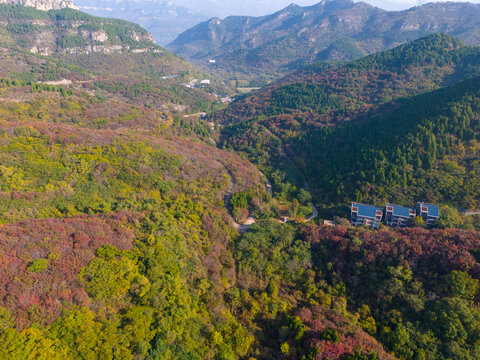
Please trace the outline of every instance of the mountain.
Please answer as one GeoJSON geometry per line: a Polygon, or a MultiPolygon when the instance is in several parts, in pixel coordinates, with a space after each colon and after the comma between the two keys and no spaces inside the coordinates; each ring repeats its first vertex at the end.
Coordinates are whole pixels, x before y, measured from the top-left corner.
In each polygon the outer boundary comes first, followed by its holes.
{"type": "Polygon", "coordinates": [[[161,79],[165,71],[185,71],[192,67],[155,45],[148,34],[136,25],[114,20],[96,18],[71,9],[45,12],[28,7],[1,5],[0,12],[2,37],[0,67],[0,325],[0,358],[5,359],[116,359],[177,358],[216,359],[224,353],[245,356],[253,340],[252,332],[227,311],[213,309],[230,306],[222,299],[236,280],[231,245],[238,234],[223,202],[226,195],[247,192],[257,207],[268,207],[269,197],[260,173],[252,164],[235,154],[215,148],[208,137],[210,126],[202,119],[185,117],[181,110],[171,111],[161,104],[186,102],[185,109],[196,111],[194,95],[206,93],[177,84],[178,79],[161,79]],[[42,55],[28,51],[38,38],[51,55],[42,55]],[[102,49],[117,47],[111,51],[99,51],[97,41],[84,32],[104,33],[102,49]],[[221,346],[209,340],[210,336],[222,336],[221,346]]]}
{"type": "MultiPolygon", "coordinates": [[[[280,194],[288,194],[288,181],[301,187],[303,180],[294,177],[300,173],[306,177],[316,198],[326,204],[344,204],[360,195],[366,201],[384,201],[388,199],[406,203],[425,198],[466,208],[479,206],[477,196],[445,191],[440,184],[450,175],[441,168],[450,159],[466,171],[464,181],[474,183],[470,166],[464,162],[471,156],[448,157],[454,143],[466,145],[475,135],[474,115],[469,112],[468,119],[461,127],[461,132],[470,135],[465,137],[447,129],[445,124],[431,129],[437,118],[451,117],[452,108],[475,108],[475,79],[444,92],[430,92],[437,89],[454,85],[459,81],[480,75],[480,48],[466,46],[448,35],[434,34],[382,53],[371,55],[341,67],[323,71],[322,64],[310,66],[285,78],[273,85],[237,100],[226,109],[213,115],[215,120],[225,125],[234,124],[223,128],[223,145],[246,152],[271,175],[277,172],[274,186],[280,194]],[[429,135],[443,139],[447,130],[450,143],[429,139],[442,153],[428,158],[417,148],[415,158],[421,157],[425,173],[420,171],[417,165],[405,169],[406,164],[413,164],[411,139],[417,139],[422,145],[429,135]],[[379,168],[386,166],[384,175],[367,178],[366,163],[379,168]],[[393,154],[386,155],[386,149],[398,151],[409,159],[403,167],[397,164],[393,154]],[[418,176],[427,177],[427,171],[440,177],[430,181],[431,188],[422,186],[418,176]],[[361,146],[370,141],[384,141],[385,150],[378,145],[368,149],[361,146]],[[395,138],[402,131],[413,131],[403,138],[395,138]],[[418,100],[397,100],[419,95],[418,100]],[[410,185],[406,188],[400,186],[402,178],[410,185]],[[466,100],[459,100],[456,94],[464,94],[466,100]],[[437,107],[439,112],[428,113],[437,107]],[[443,108],[447,103],[452,103],[451,107],[443,108]]],[[[479,190],[472,190],[475,195],[479,190]]]]}
{"type": "MultiPolygon", "coordinates": [[[[263,15],[270,14],[290,4],[291,2],[287,0],[245,0],[241,1],[227,0],[205,0],[201,1],[193,0],[174,0],[173,3],[184,6],[204,14],[223,18],[228,16],[235,15],[261,16],[263,15]]],[[[301,5],[309,5],[313,4],[315,0],[299,0],[294,3],[301,5]]]]}
{"type": "Polygon", "coordinates": [[[73,9],[64,9],[47,12],[19,5],[0,5],[0,16],[4,22],[5,35],[3,41],[15,42],[15,44],[32,52],[47,56],[55,53],[74,54],[82,55],[93,53],[151,52],[165,52],[156,46],[151,35],[138,25],[124,21],[94,17],[73,9]]]}
{"type": "Polygon", "coordinates": [[[234,79],[253,79],[260,76],[274,77],[315,60],[350,61],[369,54],[388,49],[432,33],[441,32],[451,34],[470,45],[480,44],[479,20],[480,16],[480,5],[465,3],[432,3],[402,11],[386,11],[361,2],[355,3],[351,0],[325,1],[313,6],[303,7],[292,5],[271,15],[260,17],[235,16],[224,19],[215,18],[200,24],[180,35],[167,47],[176,53],[203,67],[213,66],[208,60],[215,60],[214,68],[234,79]]]}
{"type": "Polygon", "coordinates": [[[476,207],[480,199],[480,147],[477,141],[480,129],[479,48],[471,47],[448,35],[437,34],[339,67],[319,61],[260,91],[236,100],[229,108],[206,117],[203,112],[217,108],[221,87],[215,81],[198,84],[204,73],[155,44],[148,32],[128,22],[94,17],[72,9],[40,11],[31,7],[0,5],[0,359],[5,360],[42,359],[205,360],[263,359],[268,360],[437,360],[478,359],[480,355],[480,215],[462,214],[452,206],[476,207]],[[424,229],[417,220],[407,229],[352,227],[347,219],[335,218],[335,226],[320,226],[310,189],[321,204],[316,206],[323,218],[334,204],[340,216],[351,197],[380,204],[387,198],[410,203],[418,197],[441,203],[440,229],[424,229]],[[272,183],[248,159],[250,155],[272,183]]]}
{"type": "Polygon", "coordinates": [[[334,125],[354,119],[361,113],[365,113],[371,108],[401,97],[413,95],[454,84],[460,80],[480,74],[480,48],[467,46],[455,38],[445,34],[433,34],[387,51],[371,55],[347,64],[335,67],[321,62],[314,63],[281,79],[274,83],[246,96],[241,97],[225,109],[213,115],[221,124],[230,124],[260,116],[267,117],[288,114],[299,118],[303,117],[302,121],[311,125],[327,124],[334,125]]]}
{"type": "Polygon", "coordinates": [[[216,99],[215,93],[221,91],[214,78],[206,88],[196,88],[187,84],[195,77],[202,79],[209,77],[185,61],[156,45],[152,35],[138,25],[121,20],[95,17],[73,9],[51,10],[47,12],[28,7],[0,4],[0,14],[3,51],[15,57],[15,63],[8,57],[0,58],[0,76],[12,80],[40,82],[66,82],[75,87],[79,87],[104,95],[113,94],[119,99],[141,105],[152,106],[159,109],[170,107],[179,110],[207,110],[216,99]]]}
{"type": "Polygon", "coordinates": [[[203,21],[208,20],[207,16],[182,6],[175,5],[171,2],[161,1],[144,1],[140,2],[131,0],[116,1],[114,2],[107,0],[78,0],[76,3],[80,9],[90,14],[97,16],[122,19],[134,22],[146,29],[153,35],[157,44],[164,45],[174,40],[179,34],[203,21]]]}
{"type": "Polygon", "coordinates": [[[46,11],[51,10],[58,10],[66,8],[78,9],[77,8],[73,1],[67,0],[0,0],[0,4],[20,5],[24,6],[33,7],[37,9],[46,11]]]}
{"type": "Polygon", "coordinates": [[[0,79],[0,122],[1,144],[0,187],[1,206],[0,224],[0,353],[2,359],[38,359],[48,355],[52,359],[82,359],[92,358],[117,359],[150,358],[150,354],[159,353],[170,359],[185,359],[185,353],[199,354],[197,359],[213,359],[225,351],[243,356],[249,349],[254,336],[230,314],[213,311],[216,306],[224,306],[225,280],[233,285],[235,274],[229,245],[237,234],[222,201],[226,193],[247,191],[258,200],[268,197],[261,175],[255,167],[235,154],[216,149],[202,133],[208,134],[207,124],[147,107],[128,104],[111,95],[100,95],[86,88],[73,88],[67,84],[55,85],[0,79]],[[209,341],[206,333],[215,333],[215,328],[222,337],[222,348],[209,341]],[[171,339],[162,339],[166,332],[179,335],[171,339]]]}

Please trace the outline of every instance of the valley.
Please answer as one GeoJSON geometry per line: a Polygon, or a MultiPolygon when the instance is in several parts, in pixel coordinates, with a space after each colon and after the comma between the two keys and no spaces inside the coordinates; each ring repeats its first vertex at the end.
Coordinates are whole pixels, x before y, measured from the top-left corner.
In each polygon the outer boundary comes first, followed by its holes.
{"type": "MultiPolygon", "coordinates": [[[[165,49],[154,42],[159,38],[132,22],[88,15],[75,7],[109,8],[109,1],[75,3],[42,0],[37,3],[0,4],[0,358],[6,360],[35,359],[207,360],[467,360],[480,359],[480,61],[478,5],[465,3],[434,3],[390,13],[360,2],[326,0],[309,7],[292,5],[279,12],[261,17],[230,17],[210,20],[187,31],[165,49]],[[411,206],[420,201],[422,206],[404,225],[379,220],[378,228],[351,220],[350,205],[378,205],[381,213],[392,204],[411,206]],[[439,220],[429,226],[420,211],[431,203],[439,208],[439,220]]],[[[168,39],[168,24],[154,20],[170,11],[186,11],[184,27],[198,15],[184,10],[195,6],[152,2],[145,19],[168,39]]],[[[133,20],[140,5],[119,1],[118,14],[130,9],[133,20]]]]}

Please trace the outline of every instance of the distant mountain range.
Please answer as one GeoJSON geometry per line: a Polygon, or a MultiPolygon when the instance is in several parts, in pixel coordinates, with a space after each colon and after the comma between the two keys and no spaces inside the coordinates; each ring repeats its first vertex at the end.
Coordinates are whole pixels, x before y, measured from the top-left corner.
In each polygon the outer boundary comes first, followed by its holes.
{"type": "Polygon", "coordinates": [[[117,1],[105,0],[76,0],[75,2],[81,10],[96,16],[118,18],[134,22],[140,25],[149,31],[154,37],[157,44],[164,45],[172,41],[180,33],[203,21],[208,20],[207,16],[183,6],[179,6],[167,1],[150,0],[141,2],[132,0],[121,0],[117,1]]]}
{"type": "MultiPolygon", "coordinates": [[[[96,16],[119,18],[137,23],[152,33],[157,43],[163,46],[174,40],[179,34],[212,17],[224,17],[232,15],[262,15],[270,13],[290,3],[290,1],[267,0],[263,1],[245,0],[241,1],[193,0],[176,0],[172,1],[154,0],[137,1],[133,0],[76,0],[75,2],[81,10],[96,16]]],[[[302,4],[312,3],[312,0],[301,0],[296,2],[302,4]]]]}
{"type": "Polygon", "coordinates": [[[470,45],[480,44],[480,5],[465,3],[432,3],[402,11],[387,11],[361,2],[355,3],[351,0],[325,0],[316,5],[308,7],[293,5],[271,15],[259,17],[233,16],[225,19],[213,18],[196,26],[180,35],[168,45],[169,49],[201,66],[210,66],[210,60],[216,60],[215,67],[233,77],[248,77],[244,74],[256,76],[264,74],[278,75],[316,60],[350,61],[372,53],[385,50],[432,33],[439,32],[451,34],[470,45]]]}

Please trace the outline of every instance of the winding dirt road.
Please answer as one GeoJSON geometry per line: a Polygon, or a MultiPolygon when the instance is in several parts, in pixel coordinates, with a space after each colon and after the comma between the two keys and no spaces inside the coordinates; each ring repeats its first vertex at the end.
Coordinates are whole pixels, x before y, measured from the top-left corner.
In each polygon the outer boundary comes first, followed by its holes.
{"type": "MultiPolygon", "coordinates": [[[[235,221],[235,217],[231,211],[231,201],[233,197],[234,193],[235,185],[235,181],[233,175],[225,167],[226,174],[229,180],[229,187],[224,197],[224,206],[227,212],[230,214],[232,226],[236,228],[239,233],[243,234],[256,222],[254,216],[251,214],[245,222],[241,224],[235,221]]],[[[303,174],[289,156],[285,150],[284,146],[282,144],[282,150],[286,157],[291,163],[296,170],[301,174],[304,180],[304,187],[308,190],[310,190],[310,187],[303,174]]],[[[313,220],[319,216],[318,210],[312,202],[310,202],[312,209],[312,214],[309,218],[304,221],[308,222],[313,220]]],[[[266,188],[269,193],[273,198],[273,188],[271,183],[268,178],[264,174],[260,172],[260,174],[266,178],[266,188]]],[[[210,136],[210,140],[215,147],[217,147],[217,142],[210,136]]]]}

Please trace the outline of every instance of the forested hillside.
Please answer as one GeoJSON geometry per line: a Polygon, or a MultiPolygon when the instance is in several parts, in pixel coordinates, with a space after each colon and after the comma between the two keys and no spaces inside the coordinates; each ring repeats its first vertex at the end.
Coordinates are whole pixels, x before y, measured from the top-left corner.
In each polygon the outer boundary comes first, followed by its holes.
{"type": "Polygon", "coordinates": [[[305,160],[305,172],[323,201],[334,203],[346,202],[352,199],[383,203],[388,200],[407,204],[422,200],[449,204],[456,207],[477,209],[480,205],[480,185],[478,181],[478,146],[477,139],[480,126],[480,78],[473,78],[454,86],[397,102],[397,109],[381,109],[378,114],[366,120],[333,128],[321,128],[297,138],[293,146],[298,157],[305,160]]]}
{"type": "Polygon", "coordinates": [[[113,97],[104,98],[69,86],[2,80],[0,108],[0,188],[1,194],[0,261],[0,353],[3,359],[217,359],[306,357],[328,354],[344,359],[391,359],[377,340],[363,329],[355,314],[346,310],[344,296],[328,286],[314,290],[306,273],[312,267],[309,246],[295,228],[272,221],[259,222],[242,238],[232,225],[232,219],[224,206],[224,197],[231,187],[239,208],[247,198],[247,206],[260,217],[263,210],[269,215],[270,199],[262,175],[247,161],[232,153],[211,146],[206,122],[143,107],[124,103],[113,97]],[[321,305],[316,316],[324,325],[308,323],[302,308],[321,305]],[[325,326],[314,342],[309,330],[325,326]],[[256,261],[257,249],[262,248],[264,260],[256,261]]]}
{"type": "Polygon", "coordinates": [[[172,111],[205,111],[216,101],[215,92],[222,92],[222,87],[217,86],[213,78],[211,87],[194,89],[181,85],[189,82],[195,77],[203,78],[207,76],[183,60],[155,44],[151,35],[139,26],[125,21],[95,17],[72,9],[65,9],[47,12],[21,6],[0,4],[0,33],[1,39],[0,78],[31,83],[46,82],[54,84],[61,84],[65,87],[80,89],[106,97],[113,95],[121,101],[164,110],[168,108],[172,111]]]}
{"type": "Polygon", "coordinates": [[[391,50],[366,57],[349,64],[326,70],[323,63],[313,64],[278,81],[252,94],[240,98],[223,111],[214,114],[214,118],[222,124],[229,124],[257,117],[264,118],[287,115],[307,126],[332,125],[358,118],[362,113],[398,98],[417,94],[454,84],[460,80],[480,74],[480,47],[467,47],[454,37],[442,34],[433,34],[391,50]]]}
{"type": "Polygon", "coordinates": [[[223,145],[246,152],[275,179],[279,177],[302,186],[292,175],[299,172],[306,176],[317,201],[330,205],[345,204],[353,200],[376,201],[380,204],[390,200],[408,204],[418,200],[440,201],[460,208],[477,208],[478,202],[475,181],[475,147],[477,112],[477,80],[471,80],[445,91],[428,92],[480,73],[480,49],[473,47],[467,47],[449,36],[436,34],[382,53],[372,55],[333,70],[318,71],[312,66],[254,94],[240,99],[224,110],[212,115],[218,122],[237,123],[223,129],[223,145]],[[458,186],[463,190],[455,191],[449,184],[448,177],[458,179],[458,175],[462,180],[458,186]],[[407,100],[396,100],[425,92],[424,96],[407,100]],[[282,166],[289,157],[297,168],[282,166]]]}
{"type": "Polygon", "coordinates": [[[472,360],[480,358],[480,232],[480,215],[459,213],[466,209],[478,210],[480,203],[480,51],[446,35],[436,34],[342,66],[320,61],[218,111],[223,87],[215,78],[203,87],[191,80],[209,76],[154,44],[145,30],[126,22],[92,17],[71,9],[43,12],[30,8],[0,5],[0,360],[114,360],[472,360]],[[417,218],[404,230],[355,228],[343,217],[351,200],[383,204],[388,200],[407,205],[419,200],[439,203],[441,215],[437,229],[426,229],[417,218]],[[321,226],[323,218],[336,216],[334,226],[321,226]]]}
{"type": "Polygon", "coordinates": [[[22,84],[5,80],[1,82],[0,159],[1,221],[0,236],[0,352],[2,359],[156,358],[200,359],[233,358],[247,354],[254,336],[227,308],[222,295],[235,284],[235,270],[230,244],[236,233],[224,208],[223,197],[234,180],[233,192],[247,191],[257,198],[257,206],[269,199],[259,173],[251,164],[230,153],[215,149],[202,134],[209,134],[201,124],[152,109],[127,104],[59,86],[22,84]]]}

